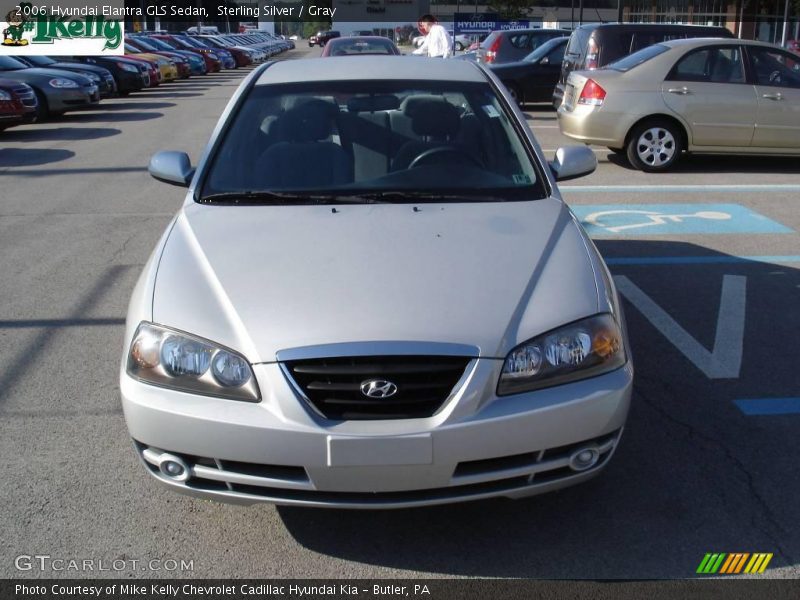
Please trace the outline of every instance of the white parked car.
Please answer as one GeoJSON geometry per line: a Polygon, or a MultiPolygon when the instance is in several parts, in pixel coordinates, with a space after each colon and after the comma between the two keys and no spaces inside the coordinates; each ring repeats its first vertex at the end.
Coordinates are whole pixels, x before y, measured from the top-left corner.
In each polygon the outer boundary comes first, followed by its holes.
{"type": "Polygon", "coordinates": [[[559,195],[555,180],[581,176],[597,167],[593,152],[584,146],[562,148],[548,165],[516,105],[489,71],[465,61],[366,56],[266,63],[252,72],[231,99],[196,170],[183,152],[161,152],[152,158],[149,172],[158,179],[188,188],[185,202],[156,247],[133,292],[129,308],[120,376],[122,404],[129,431],[145,467],[158,481],[179,492],[230,502],[373,508],[416,506],[500,496],[523,497],[586,481],[606,467],[622,435],[634,376],[619,299],[601,256],[559,195]]]}

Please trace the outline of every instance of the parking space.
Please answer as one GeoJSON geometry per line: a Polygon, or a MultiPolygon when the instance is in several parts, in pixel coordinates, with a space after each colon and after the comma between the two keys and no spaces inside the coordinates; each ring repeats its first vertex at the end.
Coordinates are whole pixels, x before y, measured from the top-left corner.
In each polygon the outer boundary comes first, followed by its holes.
{"type": "MultiPolygon", "coordinates": [[[[384,512],[310,510],[267,505],[244,508],[181,497],[158,487],[136,462],[119,405],[118,374],[126,306],[138,275],[185,192],[156,182],[146,174],[148,158],[159,149],[184,150],[195,163],[229,97],[249,69],[239,69],[147,90],[51,121],[4,132],[0,138],[0,252],[0,405],[0,453],[7,467],[0,502],[7,514],[0,576],[28,576],[14,569],[14,556],[39,552],[66,558],[166,558],[193,560],[192,572],[97,573],[102,576],[303,577],[471,576],[555,578],[690,578],[706,552],[774,552],[769,576],[797,578],[800,549],[797,514],[796,440],[800,434],[800,386],[796,373],[796,333],[800,328],[800,163],[795,157],[690,157],[666,174],[650,175],[631,169],[620,155],[596,147],[600,168],[590,176],[563,184],[562,194],[605,256],[622,296],[637,370],[631,415],[616,456],[602,476],[585,485],[522,501],[489,501],[438,508],[384,512]]],[[[553,108],[527,106],[528,122],[547,155],[572,142],[560,133],[553,108]]],[[[320,54],[301,43],[287,60],[320,54]]]]}

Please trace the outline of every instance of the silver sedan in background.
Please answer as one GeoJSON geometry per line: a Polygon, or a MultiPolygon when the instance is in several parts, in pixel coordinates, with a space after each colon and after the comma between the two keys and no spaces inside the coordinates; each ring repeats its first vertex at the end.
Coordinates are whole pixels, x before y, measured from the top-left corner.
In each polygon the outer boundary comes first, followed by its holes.
{"type": "Polygon", "coordinates": [[[548,165],[520,112],[498,80],[485,69],[469,62],[367,56],[268,63],[255,70],[241,85],[224,112],[196,172],[183,152],[161,152],[152,158],[149,172],[162,181],[189,187],[183,206],[167,229],[142,274],[130,301],[120,376],[122,403],[130,435],[149,474],[179,492],[231,502],[372,508],[414,506],[501,496],[522,497],[586,481],[605,468],[619,441],[628,412],[633,374],[618,295],[602,257],[559,195],[555,181],[587,174],[597,166],[593,152],[584,146],[562,148],[548,165]]]}
{"type": "Polygon", "coordinates": [[[558,111],[559,126],[565,135],[589,144],[598,144],[626,154],[631,164],[644,171],[659,172],[669,170],[684,152],[750,154],[800,154],[800,57],[770,44],[752,41],[705,38],[678,40],[653,45],[628,56],[600,70],[572,72],[568,79],[564,99],[558,111]]]}

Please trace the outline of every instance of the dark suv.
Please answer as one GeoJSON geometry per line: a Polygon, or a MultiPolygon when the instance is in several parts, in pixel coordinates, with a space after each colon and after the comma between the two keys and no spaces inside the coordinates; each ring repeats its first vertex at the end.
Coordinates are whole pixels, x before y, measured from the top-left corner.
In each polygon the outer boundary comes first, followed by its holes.
{"type": "Polygon", "coordinates": [[[561,29],[519,29],[496,31],[491,32],[477,50],[477,61],[482,63],[493,64],[518,61],[525,57],[544,43],[551,39],[568,35],[569,31],[561,29]]]}
{"type": "Polygon", "coordinates": [[[330,31],[320,31],[316,36],[316,44],[320,46],[320,47],[324,47],[327,42],[332,39],[336,38],[341,37],[341,33],[338,31],[328,30],[330,31]]]}
{"type": "Polygon", "coordinates": [[[588,24],[576,28],[570,37],[562,65],[561,75],[553,96],[553,103],[556,108],[560,106],[567,77],[574,70],[591,70],[603,67],[627,55],[654,44],[675,39],[707,37],[716,38],[733,38],[733,34],[724,27],[673,24],[588,24]]]}

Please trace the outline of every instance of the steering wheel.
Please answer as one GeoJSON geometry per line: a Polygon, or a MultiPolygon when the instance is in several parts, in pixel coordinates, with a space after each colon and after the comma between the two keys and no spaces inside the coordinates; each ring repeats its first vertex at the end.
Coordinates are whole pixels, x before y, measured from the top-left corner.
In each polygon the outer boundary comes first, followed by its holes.
{"type": "Polygon", "coordinates": [[[773,70],[769,77],[769,83],[772,84],[778,84],[782,83],[782,75],[780,71],[778,70],[773,70]]]}
{"type": "Polygon", "coordinates": [[[467,162],[484,170],[485,167],[481,161],[475,156],[448,146],[441,146],[425,150],[414,158],[409,165],[408,169],[415,168],[432,159],[448,156],[462,162],[467,162]]]}

